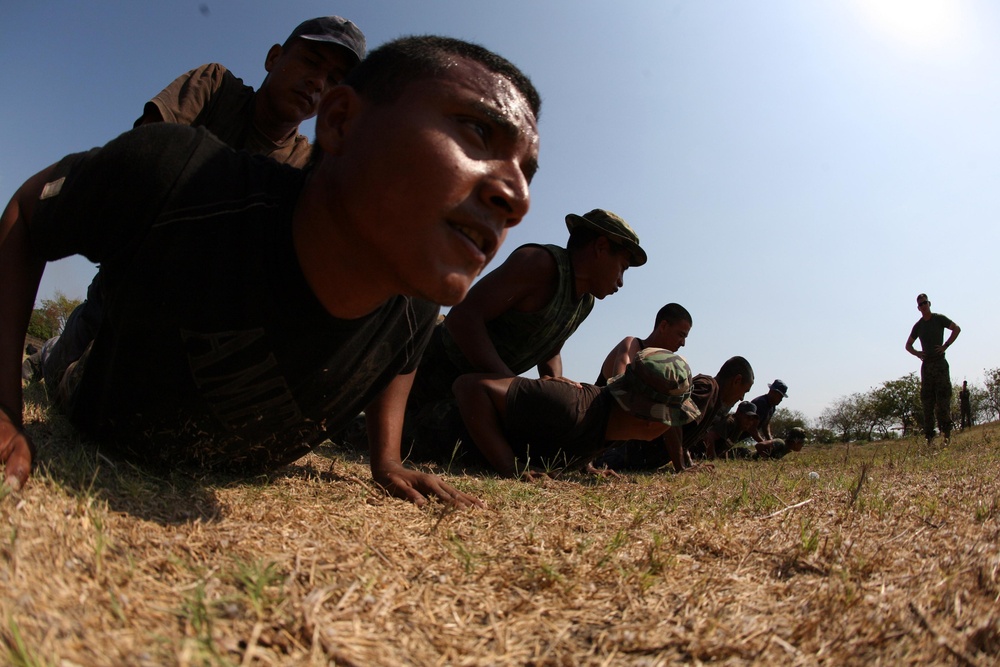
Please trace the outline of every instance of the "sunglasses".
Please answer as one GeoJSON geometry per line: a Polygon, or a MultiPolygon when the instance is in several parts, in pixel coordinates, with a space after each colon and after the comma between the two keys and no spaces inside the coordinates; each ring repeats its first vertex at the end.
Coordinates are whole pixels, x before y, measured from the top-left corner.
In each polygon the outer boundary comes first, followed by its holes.
{"type": "Polygon", "coordinates": [[[921,307],[929,304],[929,301],[922,301],[917,303],[918,307],[921,307]]]}

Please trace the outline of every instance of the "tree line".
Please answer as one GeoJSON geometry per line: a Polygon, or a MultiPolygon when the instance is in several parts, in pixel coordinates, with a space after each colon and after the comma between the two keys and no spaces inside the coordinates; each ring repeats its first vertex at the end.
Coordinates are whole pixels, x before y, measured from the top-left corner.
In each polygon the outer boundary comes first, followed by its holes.
{"type": "Polygon", "coordinates": [[[43,341],[60,334],[70,314],[82,302],[77,299],[70,299],[61,292],[57,291],[52,299],[45,299],[41,300],[38,308],[33,309],[28,327],[27,334],[43,341]]]}
{"type": "MultiPolygon", "coordinates": [[[[916,371],[897,379],[886,381],[866,392],[861,392],[842,397],[826,408],[812,427],[806,425],[814,440],[820,442],[846,442],[858,440],[881,440],[908,436],[923,431],[923,410],[920,398],[920,380],[916,371]]],[[[973,424],[978,424],[1000,419],[1000,368],[985,369],[984,386],[968,383],[973,424]]],[[[806,422],[803,414],[779,408],[772,422],[772,432],[784,432],[777,427],[779,419],[806,422]]],[[[960,422],[959,399],[960,385],[953,385],[951,413],[957,431],[960,422]]]]}

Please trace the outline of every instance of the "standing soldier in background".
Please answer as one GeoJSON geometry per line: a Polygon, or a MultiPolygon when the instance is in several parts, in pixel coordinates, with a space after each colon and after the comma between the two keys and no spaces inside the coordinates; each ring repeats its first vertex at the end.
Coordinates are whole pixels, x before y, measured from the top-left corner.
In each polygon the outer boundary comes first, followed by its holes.
{"type": "Polygon", "coordinates": [[[931,303],[926,294],[921,293],[917,297],[917,306],[922,316],[914,325],[905,346],[907,351],[922,360],[921,371],[921,399],[923,407],[925,437],[930,445],[935,434],[935,411],[937,416],[938,425],[944,436],[944,444],[949,445],[952,425],[950,410],[952,388],[948,363],[945,357],[945,352],[957,338],[961,330],[959,326],[947,317],[941,314],[930,312],[931,303]],[[921,343],[921,352],[914,349],[913,344],[918,338],[921,343]],[[945,342],[943,333],[946,328],[952,332],[945,342]]]}
{"type": "Polygon", "coordinates": [[[962,389],[959,393],[960,413],[960,426],[962,430],[973,425],[971,410],[970,393],[967,385],[967,381],[963,381],[962,389]]]}

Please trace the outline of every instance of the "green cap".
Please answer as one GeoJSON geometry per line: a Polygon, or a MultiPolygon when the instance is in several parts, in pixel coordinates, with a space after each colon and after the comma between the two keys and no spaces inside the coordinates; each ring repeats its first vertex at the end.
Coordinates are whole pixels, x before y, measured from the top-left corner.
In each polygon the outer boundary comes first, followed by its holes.
{"type": "Polygon", "coordinates": [[[683,425],[700,416],[700,411],[690,398],[692,386],[690,367],[683,357],[661,348],[644,348],[631,362],[624,373],[611,379],[607,386],[621,407],[630,414],[640,418],[673,426],[683,425]]]}
{"type": "Polygon", "coordinates": [[[630,266],[636,267],[645,264],[647,260],[647,255],[639,245],[639,237],[626,221],[615,213],[602,209],[595,209],[582,216],[570,213],[566,217],[566,223],[570,233],[578,226],[588,227],[607,237],[625,248],[631,254],[630,266]]]}

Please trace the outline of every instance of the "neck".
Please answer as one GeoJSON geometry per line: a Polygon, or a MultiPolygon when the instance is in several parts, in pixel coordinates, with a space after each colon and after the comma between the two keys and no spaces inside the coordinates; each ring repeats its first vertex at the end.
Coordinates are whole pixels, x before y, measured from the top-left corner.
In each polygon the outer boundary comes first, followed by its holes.
{"type": "Polygon", "coordinates": [[[305,279],[318,300],[331,315],[343,319],[355,319],[369,314],[399,292],[390,285],[380,262],[372,258],[350,232],[350,226],[342,223],[346,218],[346,212],[330,206],[329,202],[339,201],[337,195],[326,185],[332,181],[321,177],[322,162],[308,177],[293,215],[293,239],[295,252],[305,279]]]}
{"type": "Polygon", "coordinates": [[[574,286],[574,296],[579,301],[585,294],[590,294],[592,289],[589,275],[586,270],[581,270],[583,262],[581,255],[581,251],[570,251],[570,264],[574,286]]]}
{"type": "Polygon", "coordinates": [[[253,124],[256,129],[274,143],[281,143],[297,133],[299,123],[280,120],[273,113],[266,102],[266,92],[260,90],[254,95],[253,106],[253,124]]]}

